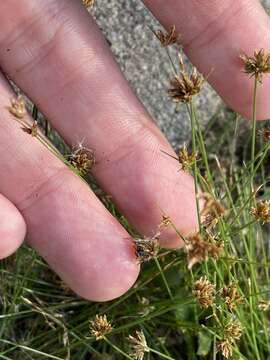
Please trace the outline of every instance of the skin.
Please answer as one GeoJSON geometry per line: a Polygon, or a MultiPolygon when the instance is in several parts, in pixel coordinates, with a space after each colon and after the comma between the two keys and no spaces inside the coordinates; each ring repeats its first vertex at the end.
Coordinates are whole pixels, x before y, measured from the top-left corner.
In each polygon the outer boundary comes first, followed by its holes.
{"type": "MultiPolygon", "coordinates": [[[[84,146],[95,150],[97,163],[92,172],[102,188],[106,191],[129,220],[144,236],[151,236],[156,232],[163,212],[169,216],[184,236],[197,229],[197,222],[193,180],[187,173],[180,171],[177,162],[164,154],[161,150],[173,155],[173,150],[129,87],[113,58],[105,41],[95,23],[78,0],[7,0],[0,3],[0,67],[37,105],[70,146],[84,139],[84,146]]],[[[0,192],[13,203],[13,207],[6,199],[0,202],[0,214],[6,214],[7,203],[12,207],[9,218],[15,223],[19,211],[27,226],[27,240],[75,292],[88,299],[100,301],[109,300],[121,295],[131,287],[137,278],[139,271],[131,238],[115,219],[110,215],[90,189],[34,138],[29,137],[6,109],[14,95],[4,77],[0,75],[0,105],[1,111],[0,134],[0,168],[5,175],[0,177],[0,192]]],[[[249,118],[252,83],[241,71],[241,63],[238,58],[241,49],[249,53],[262,46],[267,50],[270,46],[268,19],[257,1],[207,0],[203,5],[197,0],[145,0],[146,4],[165,26],[175,24],[181,33],[186,52],[202,73],[207,74],[213,68],[209,81],[232,107],[249,118]]],[[[20,243],[24,234],[22,225],[16,225],[12,238],[8,235],[2,238],[8,252],[0,249],[4,257],[20,243]]],[[[262,118],[269,116],[270,106],[266,97],[268,80],[267,76],[259,92],[258,115],[262,118]]],[[[171,248],[181,246],[180,240],[172,230],[163,231],[161,239],[162,245],[171,248]]],[[[1,215],[0,234],[6,223],[1,215]]]]}
{"type": "Polygon", "coordinates": [[[24,220],[22,216],[15,206],[6,198],[0,194],[0,260],[11,255],[15,251],[16,251],[23,241],[26,233],[26,225],[24,220]]]}

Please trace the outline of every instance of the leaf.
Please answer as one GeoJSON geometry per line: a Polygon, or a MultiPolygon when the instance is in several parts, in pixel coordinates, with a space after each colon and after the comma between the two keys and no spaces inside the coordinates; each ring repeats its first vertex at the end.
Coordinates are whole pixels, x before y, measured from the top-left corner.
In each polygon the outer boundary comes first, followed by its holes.
{"type": "Polygon", "coordinates": [[[200,331],[202,332],[199,332],[198,342],[198,346],[197,355],[202,356],[206,356],[210,351],[212,343],[212,338],[210,334],[204,331],[200,331]]]}

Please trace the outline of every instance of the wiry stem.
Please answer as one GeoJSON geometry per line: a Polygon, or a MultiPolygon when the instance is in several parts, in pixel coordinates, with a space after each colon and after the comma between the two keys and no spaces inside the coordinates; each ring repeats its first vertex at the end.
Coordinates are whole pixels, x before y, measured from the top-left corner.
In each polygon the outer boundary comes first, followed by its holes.
{"type": "MultiPolygon", "coordinates": [[[[195,154],[197,152],[196,141],[196,122],[194,105],[192,101],[192,99],[190,105],[190,110],[189,112],[191,121],[192,139],[192,150],[195,154]]],[[[194,171],[194,183],[195,189],[196,205],[198,222],[200,230],[201,230],[201,225],[200,212],[198,196],[199,190],[198,179],[198,175],[197,162],[195,161],[193,169],[194,171]]]]}
{"type": "Polygon", "coordinates": [[[163,280],[164,284],[166,288],[170,298],[173,302],[173,299],[174,301],[172,293],[166,278],[162,268],[159,262],[157,257],[154,257],[154,260],[160,273],[163,280]]]}
{"type": "Polygon", "coordinates": [[[251,182],[251,194],[253,191],[254,169],[255,163],[255,156],[256,136],[256,130],[257,110],[257,91],[258,81],[256,77],[255,78],[254,82],[253,99],[253,105],[252,124],[252,135],[251,154],[251,174],[250,178],[251,182]]]}
{"type": "Polygon", "coordinates": [[[132,357],[127,354],[117,346],[110,341],[107,337],[104,337],[104,341],[109,345],[117,352],[124,356],[125,358],[131,360],[135,360],[132,357]]]}

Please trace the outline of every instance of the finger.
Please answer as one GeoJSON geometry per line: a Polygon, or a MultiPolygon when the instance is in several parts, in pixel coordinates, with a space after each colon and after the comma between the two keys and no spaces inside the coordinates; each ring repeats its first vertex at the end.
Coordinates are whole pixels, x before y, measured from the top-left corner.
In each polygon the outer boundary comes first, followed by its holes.
{"type": "Polygon", "coordinates": [[[0,259],[4,259],[16,251],[22,243],[24,239],[26,231],[26,225],[22,216],[16,208],[10,201],[0,194],[0,259]]]}
{"type": "MultiPolygon", "coordinates": [[[[167,27],[175,24],[182,37],[183,46],[186,53],[201,72],[207,75],[211,72],[209,81],[223,98],[227,104],[243,115],[250,118],[252,113],[252,100],[253,82],[242,70],[243,65],[239,59],[239,54],[245,52],[251,56],[256,49],[263,48],[270,51],[270,25],[269,18],[258,0],[213,0],[209,1],[187,0],[178,1],[170,0],[166,1],[160,0],[144,0],[144,2],[159,20],[167,27]]],[[[258,96],[257,116],[261,119],[270,118],[270,104],[268,97],[270,82],[269,74],[263,79],[263,85],[259,87],[258,96]]]]}
{"type": "Polygon", "coordinates": [[[87,298],[100,301],[115,298],[129,289],[136,279],[139,270],[135,257],[133,244],[128,234],[103,206],[84,182],[72,172],[54,155],[34,137],[25,132],[6,109],[12,96],[9,87],[0,76],[0,107],[1,111],[0,134],[0,168],[4,174],[0,179],[0,191],[12,201],[20,211],[27,223],[27,240],[44,258],[72,289],[80,295],[87,298]]]}
{"type": "MultiPolygon", "coordinates": [[[[161,220],[162,211],[170,216],[184,236],[196,227],[197,222],[193,180],[184,172],[179,172],[179,166],[176,161],[168,157],[164,152],[172,154],[172,149],[160,132],[153,124],[148,114],[136,98],[117,67],[105,42],[93,21],[79,2],[69,0],[47,2],[32,0],[17,2],[12,0],[0,4],[0,19],[2,26],[0,37],[0,61],[3,68],[19,86],[23,88],[38,105],[57,129],[70,144],[77,140],[84,139],[86,146],[95,149],[98,164],[93,171],[101,186],[111,195],[120,209],[140,232],[152,236],[161,220]]],[[[179,243],[179,239],[173,230],[164,234],[163,244],[175,248],[179,243]]]]}

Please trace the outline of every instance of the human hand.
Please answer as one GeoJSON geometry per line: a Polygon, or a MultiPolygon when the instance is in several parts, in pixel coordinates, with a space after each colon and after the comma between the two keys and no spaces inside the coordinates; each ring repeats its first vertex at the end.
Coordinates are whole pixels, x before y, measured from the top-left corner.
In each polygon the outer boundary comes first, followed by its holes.
{"type": "MultiPolygon", "coordinates": [[[[172,149],[128,86],[112,57],[106,43],[96,25],[78,0],[25,0],[19,1],[7,0],[0,4],[0,65],[4,72],[25,91],[69,144],[84,139],[86,146],[95,149],[97,164],[93,169],[93,174],[103,189],[113,197],[119,208],[143,235],[153,235],[161,219],[162,211],[169,216],[184,236],[196,228],[196,210],[193,180],[186,172],[178,171],[179,165],[162,152],[173,153],[172,149]]],[[[6,256],[17,248],[23,239],[27,227],[27,240],[44,258],[72,289],[82,296],[98,301],[111,299],[124,293],[136,280],[139,270],[131,237],[103,206],[88,187],[49,151],[23,131],[19,125],[6,110],[13,95],[9,86],[2,75],[0,79],[0,104],[2,117],[0,124],[0,167],[3,174],[0,179],[0,192],[6,197],[0,196],[0,257],[6,256]]],[[[252,87],[250,81],[241,72],[241,64],[238,57],[241,50],[250,53],[256,48],[267,48],[269,34],[267,17],[256,1],[231,1],[212,0],[201,2],[194,0],[175,1],[145,0],[146,4],[166,26],[176,25],[187,53],[205,75],[214,67],[210,80],[226,101],[238,111],[249,117],[251,110],[250,102],[252,87]]],[[[258,117],[268,117],[269,107],[265,93],[269,79],[265,80],[258,96],[258,117]]],[[[179,239],[172,230],[165,230],[161,237],[162,245],[169,247],[179,247],[179,239]]]]}

